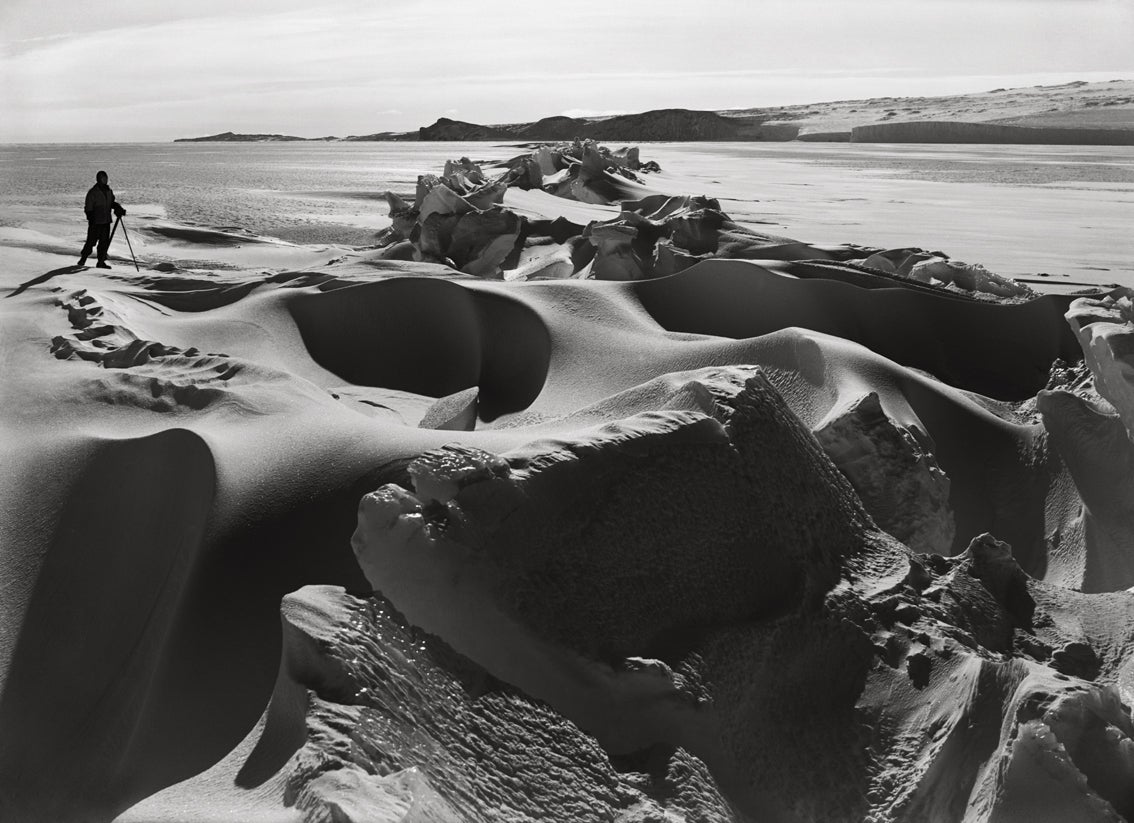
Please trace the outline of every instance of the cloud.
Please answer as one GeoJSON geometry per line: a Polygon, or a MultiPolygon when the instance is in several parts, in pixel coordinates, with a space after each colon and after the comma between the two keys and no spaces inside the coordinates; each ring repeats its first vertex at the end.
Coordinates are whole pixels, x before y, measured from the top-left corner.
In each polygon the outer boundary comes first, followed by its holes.
{"type": "Polygon", "coordinates": [[[1129,45],[1134,25],[1129,0],[1050,0],[1042,16],[1027,8],[1027,1],[916,0],[720,2],[697,15],[683,2],[574,0],[571,15],[552,14],[539,5],[502,0],[468,3],[463,0],[246,0],[200,0],[192,4],[161,5],[145,0],[115,0],[88,30],[89,6],[73,0],[6,0],[0,10],[0,112],[0,140],[86,140],[157,139],[226,130],[277,131],[311,136],[409,129],[459,111],[478,122],[517,122],[559,112],[613,113],[676,106],[696,108],[773,105],[818,99],[978,90],[955,78],[1048,74],[1071,78],[1104,72],[1110,77],[1134,75],[1129,45]]]}

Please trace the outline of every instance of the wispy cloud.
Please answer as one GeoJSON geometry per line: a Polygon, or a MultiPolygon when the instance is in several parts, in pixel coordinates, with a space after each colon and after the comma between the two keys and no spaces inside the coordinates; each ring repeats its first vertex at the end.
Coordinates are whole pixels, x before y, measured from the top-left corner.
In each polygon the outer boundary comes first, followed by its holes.
{"type": "Polygon", "coordinates": [[[144,0],[120,0],[99,9],[99,22],[93,25],[87,0],[6,0],[0,11],[0,112],[0,140],[161,139],[223,130],[276,131],[316,136],[414,128],[443,114],[487,122],[513,122],[565,111],[612,113],[673,106],[716,108],[770,105],[845,97],[979,90],[976,78],[1031,75],[1134,76],[1134,12],[1130,0],[1046,0],[1042,16],[1027,7],[1038,0],[916,0],[819,0],[747,2],[720,0],[704,13],[690,14],[688,2],[573,0],[570,14],[553,13],[541,5],[504,0],[469,3],[464,0],[206,0],[166,7],[144,0]]]}

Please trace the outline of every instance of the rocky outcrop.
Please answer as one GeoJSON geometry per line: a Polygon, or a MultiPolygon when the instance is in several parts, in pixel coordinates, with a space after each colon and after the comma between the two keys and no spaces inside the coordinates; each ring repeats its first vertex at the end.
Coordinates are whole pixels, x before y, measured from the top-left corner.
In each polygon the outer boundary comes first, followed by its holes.
{"type": "Polygon", "coordinates": [[[517,126],[514,132],[516,137],[528,140],[551,141],[571,141],[585,134],[588,124],[586,120],[561,115],[542,118],[534,122],[517,126]]]}
{"type": "Polygon", "coordinates": [[[617,116],[593,122],[581,136],[597,140],[642,141],[708,141],[737,139],[739,129],[737,122],[710,111],[698,111],[683,109],[664,109],[635,114],[617,116]]]}
{"type": "Polygon", "coordinates": [[[515,136],[509,131],[498,127],[480,125],[442,117],[429,126],[422,126],[418,132],[418,139],[424,141],[466,141],[504,139],[508,139],[515,136]]]}

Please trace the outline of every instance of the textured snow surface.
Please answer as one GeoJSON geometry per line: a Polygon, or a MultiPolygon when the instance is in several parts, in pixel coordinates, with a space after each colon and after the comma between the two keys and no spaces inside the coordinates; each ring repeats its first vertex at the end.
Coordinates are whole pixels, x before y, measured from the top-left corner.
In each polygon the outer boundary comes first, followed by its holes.
{"type": "MultiPolygon", "coordinates": [[[[642,235],[604,229],[574,236],[544,262],[567,279],[489,280],[371,249],[314,256],[299,246],[292,270],[264,274],[230,242],[231,269],[146,268],[141,274],[50,268],[51,251],[25,251],[41,264],[0,302],[4,384],[0,529],[0,819],[22,821],[697,821],[1001,821],[1134,819],[1134,453],[1129,355],[1123,343],[1134,332],[1128,292],[1041,296],[954,266],[920,281],[903,276],[920,250],[876,250],[893,270],[863,263],[861,247],[822,248],[723,225],[701,199],[646,194],[618,219],[642,235]],[[615,282],[581,279],[579,247],[615,282]]],[[[476,267],[507,261],[480,230],[532,251],[523,227],[494,213],[440,237],[476,267]]],[[[470,188],[459,201],[423,183],[434,215],[479,214],[493,188],[470,188]]],[[[570,215],[547,216],[541,231],[584,231],[572,219],[612,220],[611,210],[563,198],[570,215]]],[[[586,178],[610,201],[610,169],[586,178]]],[[[532,215],[548,205],[543,194],[519,197],[532,215]]],[[[184,244],[220,242],[187,229],[184,244]]],[[[472,178],[476,169],[462,162],[446,173],[472,178]]]]}

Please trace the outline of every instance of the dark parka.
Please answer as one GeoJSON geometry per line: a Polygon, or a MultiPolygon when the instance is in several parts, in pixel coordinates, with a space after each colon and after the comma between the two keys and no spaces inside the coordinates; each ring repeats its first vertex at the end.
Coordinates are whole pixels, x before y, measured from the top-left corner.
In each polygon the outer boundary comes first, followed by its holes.
{"type": "Polygon", "coordinates": [[[84,208],[88,222],[98,225],[111,223],[112,213],[118,213],[121,208],[116,202],[113,190],[106,184],[96,184],[87,192],[84,208]]]}

